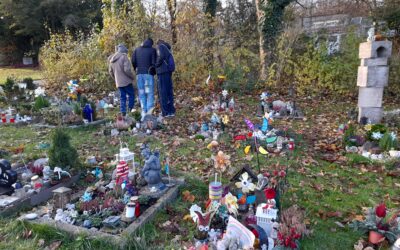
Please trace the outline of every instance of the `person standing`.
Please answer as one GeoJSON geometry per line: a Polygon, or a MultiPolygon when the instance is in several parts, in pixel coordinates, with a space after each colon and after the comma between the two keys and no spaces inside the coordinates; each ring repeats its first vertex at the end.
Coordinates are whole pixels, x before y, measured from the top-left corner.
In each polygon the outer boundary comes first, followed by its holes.
{"type": "Polygon", "coordinates": [[[127,95],[128,97],[128,107],[130,112],[134,106],[134,89],[133,85],[134,77],[132,70],[131,64],[127,55],[128,51],[125,45],[121,44],[117,46],[116,53],[109,57],[109,72],[112,78],[115,80],[116,86],[119,90],[120,94],[120,111],[124,117],[127,112],[126,107],[127,95]]]}
{"type": "Polygon", "coordinates": [[[133,67],[136,72],[136,76],[138,89],[138,95],[142,111],[142,120],[146,114],[152,114],[154,107],[154,77],[155,73],[156,53],[156,49],[153,48],[153,40],[150,38],[144,41],[141,46],[135,49],[131,59],[133,67]]]}
{"type": "Polygon", "coordinates": [[[157,51],[156,70],[158,81],[158,92],[160,104],[162,112],[162,116],[167,117],[171,117],[175,116],[174,98],[173,89],[172,74],[175,70],[175,64],[173,56],[171,50],[171,46],[163,40],[159,40],[157,43],[157,51]]]}

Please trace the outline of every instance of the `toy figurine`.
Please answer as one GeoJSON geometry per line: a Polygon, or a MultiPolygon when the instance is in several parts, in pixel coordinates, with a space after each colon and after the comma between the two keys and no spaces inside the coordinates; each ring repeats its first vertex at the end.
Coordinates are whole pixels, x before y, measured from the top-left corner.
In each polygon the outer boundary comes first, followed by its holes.
{"type": "Polygon", "coordinates": [[[211,219],[211,217],[210,213],[207,213],[204,217],[200,212],[196,211],[194,212],[198,215],[197,226],[196,239],[197,239],[201,241],[205,241],[208,237],[209,227],[211,219]]]}

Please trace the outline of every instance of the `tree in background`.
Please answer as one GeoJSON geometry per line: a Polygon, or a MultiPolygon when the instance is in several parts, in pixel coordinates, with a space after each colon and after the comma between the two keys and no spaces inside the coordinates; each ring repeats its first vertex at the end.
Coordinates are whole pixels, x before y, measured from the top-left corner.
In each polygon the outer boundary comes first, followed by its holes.
{"type": "Polygon", "coordinates": [[[218,2],[217,0],[204,0],[204,11],[206,19],[206,35],[205,39],[206,54],[207,54],[206,58],[208,66],[209,71],[213,70],[214,60],[213,50],[214,48],[214,42],[215,28],[214,30],[215,23],[214,23],[216,15],[217,8],[218,2]]]}
{"type": "Polygon", "coordinates": [[[177,8],[177,4],[176,0],[167,0],[168,12],[169,10],[170,17],[170,21],[172,40],[172,44],[174,47],[177,42],[177,31],[176,22],[177,8]]]}
{"type": "Polygon", "coordinates": [[[268,65],[272,60],[273,55],[272,51],[276,44],[275,42],[277,37],[282,30],[283,20],[285,8],[296,0],[256,0],[258,23],[260,31],[260,37],[259,41],[260,51],[260,66],[261,70],[260,77],[261,79],[265,79],[266,75],[266,69],[268,65]]]}
{"type": "Polygon", "coordinates": [[[8,20],[7,24],[11,34],[5,39],[17,39],[12,42],[16,42],[18,47],[26,52],[31,50],[37,53],[44,40],[49,39],[49,31],[56,32],[61,32],[67,29],[74,31],[90,31],[93,24],[101,25],[101,8],[102,2],[98,0],[21,0],[17,1],[11,0],[0,0],[0,15],[8,20]]]}

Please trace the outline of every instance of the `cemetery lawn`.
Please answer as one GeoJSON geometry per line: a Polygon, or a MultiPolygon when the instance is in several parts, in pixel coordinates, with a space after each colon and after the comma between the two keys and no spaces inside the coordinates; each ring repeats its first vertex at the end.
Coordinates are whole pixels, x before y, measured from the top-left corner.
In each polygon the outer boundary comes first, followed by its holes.
{"type": "Polygon", "coordinates": [[[9,77],[16,78],[21,80],[28,77],[32,78],[34,80],[38,80],[42,78],[41,72],[39,69],[35,68],[16,68],[4,67],[0,67],[0,84],[2,84],[6,81],[7,77],[9,77]]]}
{"type": "MultiPolygon", "coordinates": [[[[313,234],[301,241],[301,249],[310,249],[332,250],[351,249],[362,235],[348,227],[348,223],[362,213],[363,208],[372,206],[384,200],[389,208],[400,207],[399,178],[394,176],[395,170],[394,163],[379,164],[354,155],[345,155],[336,131],[339,124],[347,121],[346,112],[349,107],[356,107],[356,102],[347,102],[339,104],[326,103],[308,99],[300,103],[307,117],[307,121],[293,121],[275,120],[273,124],[278,127],[287,126],[297,134],[296,149],[288,161],[286,157],[261,157],[261,165],[266,171],[271,164],[290,165],[288,176],[290,187],[282,197],[283,209],[295,204],[305,209],[308,224],[313,234]]],[[[194,121],[194,115],[189,108],[191,104],[185,104],[185,108],[180,108],[177,117],[168,121],[167,127],[158,138],[152,137],[146,139],[153,148],[159,148],[162,154],[169,153],[172,160],[172,175],[185,175],[187,184],[180,191],[189,190],[195,197],[195,203],[203,207],[208,195],[208,176],[212,168],[206,159],[212,155],[206,148],[207,142],[190,140],[185,132],[188,121],[194,121]]],[[[176,201],[157,214],[153,221],[144,226],[129,242],[129,249],[178,249],[188,246],[187,242],[193,238],[195,228],[192,222],[184,219],[192,203],[185,201],[180,195],[176,201]]],[[[75,239],[66,234],[49,227],[20,222],[11,217],[0,220],[0,249],[37,249],[61,242],[59,249],[112,249],[109,244],[100,240],[90,239],[83,235],[75,239]]],[[[49,140],[51,129],[40,129],[29,126],[20,127],[2,126],[0,130],[0,148],[9,150],[24,145],[24,157],[34,159],[44,155],[44,151],[37,149],[36,144],[49,140]]],[[[81,129],[68,129],[73,144],[82,156],[99,155],[111,161],[119,146],[118,142],[103,135],[101,127],[89,127],[81,129]]],[[[235,148],[229,136],[223,136],[220,144],[226,154],[231,155],[233,167],[230,173],[226,175],[226,182],[235,170],[249,162],[244,157],[243,147],[235,148]]],[[[239,113],[244,114],[255,113],[255,102],[243,97],[237,100],[243,110],[239,113]]],[[[139,155],[137,144],[144,140],[126,136],[122,139],[139,155]]],[[[236,118],[238,126],[244,127],[243,116],[239,114],[236,118]]],[[[254,156],[250,163],[255,168],[257,160],[254,156]]]]}

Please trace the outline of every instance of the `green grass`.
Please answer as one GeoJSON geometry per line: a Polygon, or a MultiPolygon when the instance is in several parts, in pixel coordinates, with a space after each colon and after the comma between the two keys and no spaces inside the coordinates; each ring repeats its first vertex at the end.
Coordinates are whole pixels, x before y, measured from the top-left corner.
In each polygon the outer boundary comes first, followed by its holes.
{"type": "MultiPolygon", "coordinates": [[[[308,223],[313,234],[301,241],[301,249],[319,250],[352,249],[357,240],[364,235],[350,229],[346,224],[356,215],[362,214],[362,207],[370,207],[381,201],[386,197],[398,197],[398,189],[395,184],[398,180],[383,173],[368,171],[377,166],[384,165],[389,169],[393,164],[381,164],[370,161],[358,155],[347,154],[344,162],[332,163],[321,160],[322,152],[314,152],[308,136],[314,133],[313,128],[326,126],[315,121],[313,117],[305,121],[275,121],[274,126],[279,127],[286,125],[298,131],[306,131],[301,135],[297,136],[295,153],[289,159],[290,168],[288,178],[290,186],[281,199],[284,208],[296,204],[305,209],[308,223]],[[309,165],[302,163],[302,159],[311,158],[317,162],[309,165]],[[340,212],[340,216],[328,217],[327,213],[340,212]],[[337,222],[343,223],[344,228],[338,227],[337,222]]],[[[202,170],[209,168],[210,164],[205,159],[210,158],[211,153],[206,147],[209,142],[195,141],[183,136],[179,146],[173,147],[174,137],[160,138],[152,137],[145,139],[135,138],[126,134],[123,139],[139,158],[139,150],[136,144],[145,140],[154,148],[159,148],[162,156],[167,152],[171,152],[171,159],[175,160],[172,172],[184,173],[187,183],[180,191],[188,190],[196,196],[195,203],[204,207],[203,202],[207,197],[207,180],[203,181],[205,176],[198,173],[202,170]]],[[[165,210],[160,211],[153,220],[142,228],[136,236],[130,237],[129,249],[179,249],[180,245],[171,241],[176,235],[181,235],[183,241],[192,240],[195,228],[192,222],[183,220],[184,215],[188,214],[191,203],[183,201],[181,196],[165,210]],[[176,222],[182,231],[172,232],[161,227],[168,220],[176,222]]],[[[66,234],[47,227],[38,227],[2,220],[0,224],[0,249],[37,249],[37,241],[44,238],[46,243],[56,240],[62,240],[61,249],[112,249],[108,244],[100,244],[101,240],[90,240],[83,236],[75,240],[66,234]],[[25,239],[21,236],[28,229],[34,232],[30,238],[25,239]]],[[[102,135],[100,127],[89,127],[80,129],[68,129],[73,145],[79,150],[83,161],[87,155],[99,155],[110,159],[118,151],[119,145],[110,145],[111,138],[102,135]]],[[[21,127],[3,126],[0,130],[0,148],[16,147],[21,144],[25,145],[25,154],[29,158],[45,153],[35,147],[40,141],[49,141],[51,129],[39,129],[31,127],[21,127]]],[[[250,162],[244,159],[243,145],[235,150],[229,137],[224,135],[220,142],[226,153],[232,156],[232,169],[237,169],[247,162],[256,170],[257,161],[255,156],[250,162]]],[[[330,115],[336,119],[328,120],[334,129],[346,118],[335,117],[344,112],[344,104],[335,105],[329,104],[306,109],[307,114],[322,115],[330,115]]],[[[287,157],[260,156],[260,165],[263,170],[269,170],[273,164],[288,165],[287,157]]],[[[387,198],[387,205],[392,208],[396,207],[395,199],[387,198]]],[[[223,179],[226,184],[230,176],[226,175],[223,179]]]]}
{"type": "Polygon", "coordinates": [[[0,68],[0,84],[2,84],[6,81],[7,77],[17,78],[17,79],[21,80],[28,77],[33,78],[31,79],[37,80],[42,79],[42,76],[41,71],[35,68],[34,69],[30,68],[14,68],[2,67],[4,68],[0,68]]]}

